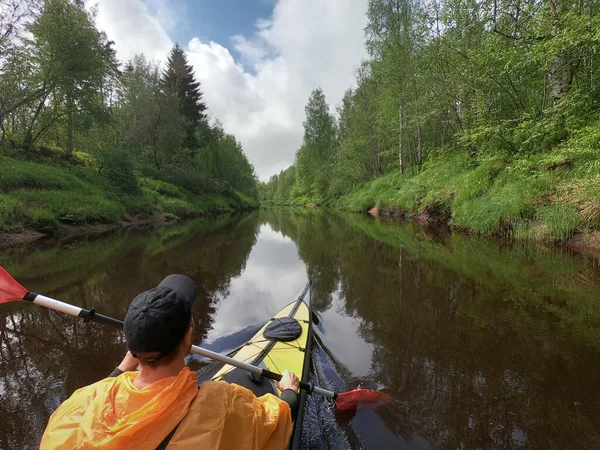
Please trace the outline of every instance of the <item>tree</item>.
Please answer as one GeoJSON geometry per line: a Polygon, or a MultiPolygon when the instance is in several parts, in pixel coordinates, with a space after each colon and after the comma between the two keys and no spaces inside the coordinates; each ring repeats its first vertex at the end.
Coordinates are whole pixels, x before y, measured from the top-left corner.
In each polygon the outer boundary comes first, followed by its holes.
{"type": "Polygon", "coordinates": [[[7,0],[0,3],[0,150],[8,155],[16,154],[45,163],[49,159],[67,157],[62,164],[83,165],[105,177],[122,193],[137,195],[141,193],[139,181],[140,175],[173,184],[197,195],[216,193],[229,196],[245,204],[245,198],[235,192],[256,198],[256,176],[237,139],[225,131],[218,121],[213,127],[208,122],[199,83],[195,81],[193,72],[181,47],[176,44],[169,56],[169,64],[165,71],[138,55],[121,72],[112,41],[94,25],[94,9],[88,9],[84,0],[7,0]]]}
{"type": "Polygon", "coordinates": [[[177,96],[162,90],[159,67],[155,64],[147,61],[142,55],[137,55],[128,65],[122,78],[122,86],[120,91],[121,107],[118,114],[118,119],[122,125],[122,135],[120,139],[123,146],[128,149],[140,160],[151,160],[157,170],[161,170],[165,163],[173,160],[184,139],[185,131],[184,119],[179,112],[179,102],[177,96]]]}
{"type": "Polygon", "coordinates": [[[26,45],[26,26],[29,21],[39,16],[40,4],[41,0],[6,0],[0,4],[0,74],[5,68],[14,58],[14,53],[19,47],[26,45]]]}
{"type": "Polygon", "coordinates": [[[6,117],[28,103],[42,96],[44,91],[35,86],[30,86],[22,82],[33,70],[31,58],[31,49],[27,36],[27,23],[37,18],[40,13],[40,0],[12,0],[0,3],[0,123],[1,135],[0,142],[4,141],[6,133],[5,123],[6,117]]]}
{"type": "Polygon", "coordinates": [[[110,47],[106,43],[106,36],[95,28],[91,14],[87,11],[83,3],[64,0],[46,0],[42,14],[30,27],[34,41],[33,64],[34,71],[28,81],[40,95],[36,100],[25,133],[25,145],[30,147],[35,143],[59,121],[66,119],[66,152],[69,157],[73,151],[73,139],[76,116],[86,114],[98,116],[103,113],[103,106],[98,95],[98,89],[107,73],[115,70],[114,59],[105,57],[110,47]]]}
{"type": "Polygon", "coordinates": [[[419,114],[419,91],[416,70],[416,63],[419,41],[418,37],[420,28],[418,19],[417,4],[408,0],[370,0],[367,14],[369,21],[367,28],[367,47],[374,60],[374,65],[377,69],[376,74],[380,79],[382,102],[394,101],[391,105],[386,105],[381,109],[390,113],[387,118],[389,124],[395,123],[389,131],[397,136],[398,159],[401,171],[410,163],[413,156],[418,167],[422,165],[422,133],[419,114]],[[415,140],[411,139],[408,133],[414,134],[415,140]]]}
{"type": "Polygon", "coordinates": [[[350,89],[346,91],[338,111],[339,149],[335,160],[330,179],[330,193],[335,196],[343,195],[348,192],[356,185],[369,179],[383,174],[383,167],[379,149],[379,141],[376,136],[376,126],[373,115],[375,99],[372,89],[374,87],[372,82],[364,82],[354,91],[350,89]]]}
{"type": "Polygon", "coordinates": [[[179,110],[186,121],[186,135],[183,143],[186,148],[191,149],[195,149],[198,145],[198,140],[196,134],[200,128],[202,123],[206,121],[206,105],[202,100],[203,94],[200,87],[200,82],[196,81],[192,67],[188,62],[184,51],[177,42],[171,50],[168,59],[167,67],[162,78],[162,83],[165,90],[177,96],[179,100],[179,110]]]}
{"type": "Polygon", "coordinates": [[[300,182],[298,186],[307,193],[317,196],[326,195],[329,185],[329,176],[337,150],[337,141],[335,120],[329,111],[329,106],[326,101],[323,91],[319,88],[313,91],[305,108],[306,118],[304,124],[304,133],[303,146],[298,150],[296,162],[298,178],[300,182]]]}

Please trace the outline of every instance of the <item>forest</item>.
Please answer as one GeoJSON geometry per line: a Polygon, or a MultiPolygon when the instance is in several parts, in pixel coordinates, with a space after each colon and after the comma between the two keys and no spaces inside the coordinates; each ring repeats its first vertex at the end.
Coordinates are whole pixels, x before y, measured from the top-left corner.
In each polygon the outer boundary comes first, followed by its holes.
{"type": "Polygon", "coordinates": [[[255,172],[234,135],[228,134],[218,120],[210,119],[200,86],[181,46],[174,44],[164,64],[137,56],[130,61],[119,61],[112,41],[96,27],[94,13],[80,0],[12,0],[0,2],[0,194],[0,233],[26,228],[47,232],[62,224],[79,225],[133,221],[159,214],[175,219],[258,206],[255,172]]]}
{"type": "Polygon", "coordinates": [[[334,114],[321,89],[314,89],[305,107],[304,138],[292,166],[259,185],[260,199],[264,205],[326,205],[363,212],[375,207],[378,212],[450,223],[457,228],[479,233],[508,235],[520,238],[561,241],[578,233],[587,236],[600,226],[600,31],[599,4],[591,0],[454,0],[423,2],[404,0],[369,0],[365,43],[369,56],[356,70],[355,86],[349,87],[334,114]]]}

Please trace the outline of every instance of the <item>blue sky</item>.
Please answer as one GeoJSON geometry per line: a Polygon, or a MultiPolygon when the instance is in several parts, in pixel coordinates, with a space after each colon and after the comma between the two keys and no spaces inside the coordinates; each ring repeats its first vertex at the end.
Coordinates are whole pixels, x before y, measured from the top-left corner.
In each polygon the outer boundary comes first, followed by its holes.
{"type": "Polygon", "coordinates": [[[167,18],[167,22],[174,22],[167,25],[169,35],[172,40],[180,42],[184,46],[194,37],[199,38],[203,41],[214,41],[228,48],[237,59],[241,56],[232,44],[231,37],[236,35],[251,36],[255,30],[255,25],[258,19],[270,19],[277,0],[153,0],[143,0],[151,13],[161,20],[161,12],[164,16],[165,1],[168,1],[171,11],[176,11],[176,18],[167,18]]]}

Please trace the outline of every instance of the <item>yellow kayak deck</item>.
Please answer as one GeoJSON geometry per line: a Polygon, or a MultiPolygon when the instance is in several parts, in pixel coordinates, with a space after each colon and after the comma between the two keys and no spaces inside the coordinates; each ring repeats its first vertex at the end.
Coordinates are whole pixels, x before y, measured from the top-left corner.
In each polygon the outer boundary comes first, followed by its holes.
{"type": "MultiPolygon", "coordinates": [[[[309,284],[307,285],[299,297],[294,301],[287,305],[275,315],[232,357],[236,360],[266,368],[272,372],[281,373],[285,370],[293,371],[305,382],[306,366],[310,359],[305,355],[310,348],[309,340],[313,334],[309,330],[311,317],[309,284]],[[286,342],[275,339],[265,338],[263,334],[269,325],[281,318],[293,318],[298,322],[301,328],[301,333],[299,337],[286,342]]],[[[211,380],[221,380],[237,368],[226,364],[211,380]]]]}

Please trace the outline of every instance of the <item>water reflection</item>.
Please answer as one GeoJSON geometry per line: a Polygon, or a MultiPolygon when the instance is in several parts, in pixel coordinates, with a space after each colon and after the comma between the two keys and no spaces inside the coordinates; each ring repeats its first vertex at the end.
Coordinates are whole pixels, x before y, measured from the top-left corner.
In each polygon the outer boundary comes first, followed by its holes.
{"type": "MultiPolygon", "coordinates": [[[[356,449],[369,444],[377,448],[598,448],[600,444],[600,396],[598,392],[600,353],[599,269],[597,263],[562,252],[522,245],[506,249],[491,241],[460,235],[437,236],[410,224],[399,225],[355,215],[345,216],[326,211],[293,213],[272,211],[262,218],[294,240],[312,278],[324,327],[321,338],[339,365],[350,373],[339,385],[378,382],[390,386],[397,401],[374,413],[357,414],[345,428],[347,445],[356,449]],[[384,422],[387,431],[382,433],[380,421],[384,422]]],[[[312,445],[324,448],[316,432],[312,445]]],[[[314,409],[328,423],[327,413],[314,409]]]]}
{"type": "MultiPolygon", "coordinates": [[[[600,448],[600,396],[598,392],[600,353],[600,272],[597,261],[580,258],[564,252],[526,245],[508,246],[464,235],[441,235],[419,227],[324,210],[269,210],[242,216],[201,221],[144,233],[119,234],[96,242],[81,242],[60,248],[25,249],[0,255],[0,263],[31,289],[122,318],[132,297],[174,271],[190,275],[198,284],[200,293],[195,314],[197,342],[228,352],[245,341],[266,320],[298,293],[309,275],[313,281],[316,340],[313,350],[313,379],[327,388],[344,390],[356,387],[386,385],[395,399],[391,405],[374,410],[361,410],[354,416],[338,416],[325,400],[313,396],[309,401],[303,447],[322,449],[396,448],[417,449],[600,448]]],[[[52,409],[76,388],[108,374],[125,350],[120,332],[22,304],[0,308],[0,402],[0,448],[35,447],[52,409]]],[[[212,366],[192,357],[191,362],[202,380],[210,376],[212,366]]]]}
{"type": "MultiPolygon", "coordinates": [[[[12,250],[0,256],[0,263],[28,289],[89,308],[94,307],[106,315],[123,318],[132,298],[140,292],[156,285],[168,273],[183,273],[193,278],[198,286],[198,298],[194,308],[195,338],[199,343],[209,330],[215,306],[213,298],[227,296],[230,280],[243,272],[249,253],[256,241],[258,218],[256,214],[207,220],[177,225],[151,232],[120,233],[101,240],[75,243],[70,246],[12,250]]],[[[125,352],[124,339],[121,332],[95,323],[87,323],[26,303],[3,304],[0,310],[0,401],[2,405],[0,416],[0,449],[36,448],[51,412],[78,387],[97,381],[109,373],[125,352]]]]}

